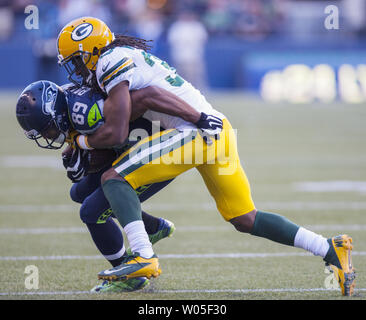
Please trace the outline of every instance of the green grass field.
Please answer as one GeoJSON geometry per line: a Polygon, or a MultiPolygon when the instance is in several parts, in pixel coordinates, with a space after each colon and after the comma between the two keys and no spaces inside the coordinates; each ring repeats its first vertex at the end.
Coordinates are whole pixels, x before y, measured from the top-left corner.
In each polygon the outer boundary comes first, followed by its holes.
{"type": "Polygon", "coordinates": [[[295,222],[327,237],[343,233],[351,234],[355,245],[353,258],[357,273],[357,287],[354,298],[343,298],[338,291],[326,289],[324,283],[327,275],[321,258],[306,254],[303,250],[288,247],[238,232],[221,218],[198,173],[191,171],[179,177],[159,194],[143,204],[143,208],[153,215],[165,217],[174,222],[177,228],[173,237],[159,242],[155,247],[163,271],[160,277],[152,280],[150,286],[141,291],[127,294],[91,294],[87,292],[97,283],[97,272],[110,266],[98,252],[79,217],[79,206],[70,201],[68,194],[71,185],[61,167],[60,152],[39,149],[33,142],[26,140],[16,121],[14,107],[17,94],[3,93],[0,97],[1,104],[0,197],[0,299],[85,299],[162,300],[198,299],[207,300],[290,299],[366,299],[366,142],[366,105],[323,104],[301,105],[269,105],[253,97],[234,93],[209,95],[209,99],[215,107],[227,115],[238,132],[238,144],[242,162],[251,183],[252,191],[257,208],[281,214],[295,222]],[[25,267],[35,265],[39,271],[39,288],[27,290],[25,286],[25,267]]]}

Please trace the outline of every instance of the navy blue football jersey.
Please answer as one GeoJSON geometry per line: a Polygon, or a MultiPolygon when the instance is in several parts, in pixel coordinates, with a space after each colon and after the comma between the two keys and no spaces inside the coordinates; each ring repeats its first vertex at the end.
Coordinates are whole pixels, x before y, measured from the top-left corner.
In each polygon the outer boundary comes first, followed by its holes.
{"type": "MultiPolygon", "coordinates": [[[[67,96],[69,117],[73,128],[77,131],[83,134],[93,134],[105,121],[103,112],[104,102],[103,96],[101,94],[93,92],[90,88],[86,87],[77,88],[72,85],[65,85],[63,87],[67,96]]],[[[129,130],[130,132],[136,129],[142,129],[146,131],[148,135],[151,135],[153,130],[161,130],[161,128],[156,129],[152,127],[152,123],[146,119],[141,117],[129,124],[129,130]]]]}
{"type": "Polygon", "coordinates": [[[104,122],[103,110],[104,102],[102,95],[92,92],[90,88],[85,87],[79,88],[74,88],[72,87],[65,90],[67,98],[69,118],[74,129],[83,134],[91,134],[97,130],[104,122]]]}

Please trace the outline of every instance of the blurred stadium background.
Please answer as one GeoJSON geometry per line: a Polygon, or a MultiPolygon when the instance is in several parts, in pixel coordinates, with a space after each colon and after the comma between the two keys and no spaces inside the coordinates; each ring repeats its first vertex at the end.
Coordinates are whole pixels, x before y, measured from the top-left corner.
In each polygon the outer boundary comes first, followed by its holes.
{"type": "Polygon", "coordinates": [[[21,88],[26,83],[40,79],[49,79],[61,84],[66,81],[65,73],[57,66],[55,40],[60,29],[68,22],[77,17],[89,15],[101,18],[117,33],[127,33],[154,41],[153,52],[176,67],[181,74],[201,88],[250,90],[261,94],[264,99],[271,101],[309,102],[315,100],[330,102],[338,98],[348,102],[363,102],[366,96],[366,65],[365,60],[366,40],[366,5],[364,0],[305,1],[299,0],[106,0],[57,0],[53,1],[35,0],[0,0],[0,58],[3,62],[0,88],[21,88]],[[329,30],[325,26],[325,21],[330,12],[324,9],[330,5],[336,6],[339,14],[338,29],[329,30]],[[39,22],[34,30],[25,28],[25,19],[31,13],[30,8],[25,14],[25,7],[35,5],[38,9],[39,22]]]}
{"type": "MultiPolygon", "coordinates": [[[[46,1],[26,0],[0,0],[0,109],[1,113],[0,140],[0,298],[91,298],[87,291],[96,284],[96,273],[108,266],[96,249],[78,216],[79,205],[71,203],[68,194],[70,184],[62,168],[59,154],[40,149],[26,139],[17,124],[14,113],[15,102],[22,89],[32,81],[47,79],[62,84],[67,82],[66,74],[57,64],[55,38],[64,24],[77,17],[89,15],[103,19],[115,33],[125,33],[154,40],[152,52],[178,69],[178,73],[204,91],[212,104],[227,115],[238,132],[239,152],[252,185],[254,200],[261,209],[277,212],[328,237],[343,232],[352,234],[356,245],[354,259],[358,274],[356,298],[364,299],[366,288],[366,220],[365,216],[366,202],[365,104],[366,93],[366,0],[305,1],[297,0],[65,0],[46,1]],[[40,268],[39,290],[27,291],[24,286],[24,268],[32,263],[40,268]],[[329,5],[337,7],[339,15],[338,29],[327,29],[325,23],[330,14],[326,9],[329,5]],[[39,21],[28,21],[36,29],[26,29],[26,20],[32,13],[26,7],[38,10],[39,21]]],[[[326,290],[324,283],[326,276],[321,259],[311,258],[302,251],[237,233],[217,214],[214,205],[197,172],[193,171],[181,176],[165,190],[143,205],[147,212],[173,220],[178,228],[173,238],[158,243],[156,251],[161,258],[163,273],[146,291],[122,295],[122,299],[340,299],[339,291],[326,290]],[[197,259],[202,253],[217,259],[197,259]]],[[[121,295],[111,295],[103,298],[121,299],[121,295]]]]}

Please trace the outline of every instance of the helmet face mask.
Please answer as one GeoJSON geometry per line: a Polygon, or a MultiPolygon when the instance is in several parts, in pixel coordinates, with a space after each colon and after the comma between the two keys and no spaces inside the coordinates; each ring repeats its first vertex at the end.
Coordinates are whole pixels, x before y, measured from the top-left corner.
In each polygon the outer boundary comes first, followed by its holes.
{"type": "Polygon", "coordinates": [[[66,133],[70,127],[70,123],[68,117],[66,96],[62,89],[55,84],[49,81],[37,81],[26,87],[18,99],[16,107],[16,116],[19,123],[23,129],[27,138],[34,140],[39,147],[49,149],[60,149],[63,145],[66,139],[66,133]]]}
{"type": "Polygon", "coordinates": [[[60,130],[57,124],[56,120],[52,119],[46,128],[39,133],[34,129],[25,133],[26,137],[32,140],[34,140],[39,147],[47,149],[60,149],[65,142],[66,138],[66,134],[60,130]]]}
{"type": "MultiPolygon", "coordinates": [[[[27,138],[35,141],[37,145],[41,148],[48,149],[54,149],[52,150],[60,149],[64,144],[66,140],[66,134],[63,132],[59,130],[57,136],[53,137],[48,133],[48,129],[39,134],[36,130],[32,129],[34,130],[26,131],[24,132],[27,138]]],[[[55,125],[55,122],[51,123],[49,124],[51,125],[55,125]]]]}
{"type": "Polygon", "coordinates": [[[72,54],[64,59],[59,55],[59,65],[64,67],[68,74],[69,74],[68,79],[78,87],[85,85],[90,85],[92,76],[92,72],[88,69],[87,65],[91,59],[92,54],[89,52],[81,51],[77,51],[72,54]]]}

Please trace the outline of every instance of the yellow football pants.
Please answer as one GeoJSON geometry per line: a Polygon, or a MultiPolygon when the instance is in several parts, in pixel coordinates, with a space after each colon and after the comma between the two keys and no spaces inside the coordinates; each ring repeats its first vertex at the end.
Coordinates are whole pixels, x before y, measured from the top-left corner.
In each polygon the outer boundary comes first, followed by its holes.
{"type": "Polygon", "coordinates": [[[211,138],[211,144],[207,144],[197,130],[187,129],[180,131],[173,129],[158,132],[140,141],[120,156],[113,164],[114,169],[135,189],[143,185],[169,180],[194,167],[199,171],[210,193],[215,200],[217,208],[226,221],[247,213],[255,209],[251,195],[249,182],[241,165],[237,150],[236,135],[228,120],[223,119],[223,129],[218,140],[211,138]]]}

